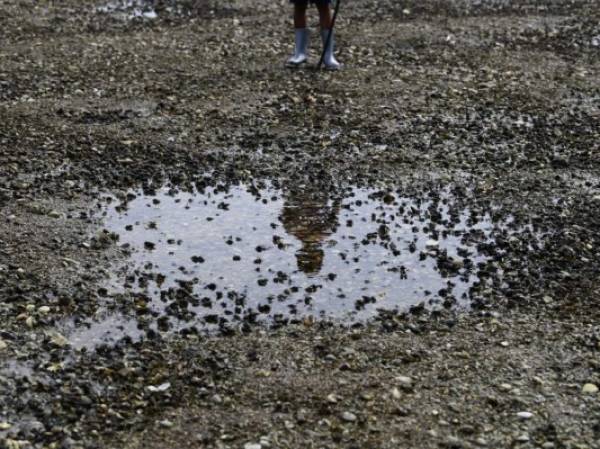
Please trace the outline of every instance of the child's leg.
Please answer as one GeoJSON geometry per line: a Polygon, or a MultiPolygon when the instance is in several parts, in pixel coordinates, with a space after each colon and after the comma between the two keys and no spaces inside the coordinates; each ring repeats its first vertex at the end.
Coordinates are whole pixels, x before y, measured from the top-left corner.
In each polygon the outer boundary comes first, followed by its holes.
{"type": "Polygon", "coordinates": [[[316,4],[319,13],[320,21],[320,25],[321,29],[327,29],[331,28],[332,17],[331,12],[330,3],[327,1],[317,1],[316,4]]]}
{"type": "Polygon", "coordinates": [[[330,32],[332,25],[332,17],[330,4],[330,0],[315,0],[319,13],[320,19],[321,35],[324,47],[324,57],[323,62],[326,68],[333,70],[336,70],[340,68],[339,62],[335,59],[334,52],[335,42],[333,33],[332,31],[330,37],[330,32]]]}
{"type": "Polygon", "coordinates": [[[306,28],[307,24],[307,19],[306,14],[308,2],[306,1],[298,0],[294,2],[294,28],[306,28]]]}
{"type": "Polygon", "coordinates": [[[308,0],[292,0],[294,4],[294,16],[295,38],[295,46],[294,55],[288,59],[287,64],[289,66],[297,66],[306,62],[309,42],[309,31],[307,27],[307,22],[306,13],[308,4],[308,0]]]}

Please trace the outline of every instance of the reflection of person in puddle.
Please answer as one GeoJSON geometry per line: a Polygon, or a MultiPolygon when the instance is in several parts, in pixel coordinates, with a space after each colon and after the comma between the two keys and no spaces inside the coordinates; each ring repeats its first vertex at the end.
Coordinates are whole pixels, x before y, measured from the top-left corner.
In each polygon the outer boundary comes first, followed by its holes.
{"type": "Polygon", "coordinates": [[[287,233],[299,239],[302,243],[302,247],[296,254],[298,268],[309,276],[317,275],[323,266],[324,254],[322,247],[323,241],[334,232],[340,205],[338,200],[331,201],[327,192],[310,192],[297,190],[285,192],[285,200],[280,219],[287,233]]]}

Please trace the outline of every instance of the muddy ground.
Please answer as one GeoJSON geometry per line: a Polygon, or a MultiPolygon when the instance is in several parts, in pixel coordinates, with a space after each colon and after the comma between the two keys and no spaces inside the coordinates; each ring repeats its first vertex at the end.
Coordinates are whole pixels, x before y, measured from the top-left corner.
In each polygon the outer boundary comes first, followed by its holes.
{"type": "MultiPolygon", "coordinates": [[[[509,447],[530,448],[600,448],[600,328],[598,324],[600,291],[600,10],[597,1],[389,0],[344,3],[338,24],[338,58],[345,66],[339,73],[312,71],[320,45],[313,38],[311,66],[288,71],[283,65],[292,48],[291,10],[286,1],[163,0],[135,2],[0,0],[0,391],[0,444],[7,448],[287,448],[509,447]],[[212,333],[149,328],[162,317],[149,314],[135,296],[107,294],[106,283],[116,264],[127,263],[127,253],[94,213],[100,196],[110,194],[126,200],[129,189],[143,189],[149,196],[161,185],[184,189],[270,183],[289,191],[296,189],[340,195],[349,187],[379,188],[381,197],[438,198],[440,190],[450,190],[455,204],[514,220],[515,233],[496,232],[466,302],[435,307],[425,302],[382,312],[369,321],[351,324],[302,318],[257,325],[246,315],[212,333]],[[127,338],[80,351],[68,338],[79,323],[114,310],[146,323],[142,340],[127,338]]],[[[432,254],[444,267],[444,255],[432,254]]]]}

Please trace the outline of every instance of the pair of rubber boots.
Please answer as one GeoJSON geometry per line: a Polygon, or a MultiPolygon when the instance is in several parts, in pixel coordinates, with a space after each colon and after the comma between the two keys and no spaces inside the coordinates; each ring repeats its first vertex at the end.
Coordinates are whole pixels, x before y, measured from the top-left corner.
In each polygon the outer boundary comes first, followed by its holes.
{"type": "MultiPolygon", "coordinates": [[[[295,28],[295,48],[294,55],[287,60],[287,65],[293,67],[298,66],[306,62],[308,57],[309,36],[309,32],[308,28],[295,28]]],[[[324,56],[323,63],[325,67],[330,70],[337,70],[341,68],[341,64],[335,59],[334,52],[334,45],[335,47],[333,31],[328,43],[327,40],[331,30],[327,29],[321,29],[321,36],[324,48],[324,56]]]]}

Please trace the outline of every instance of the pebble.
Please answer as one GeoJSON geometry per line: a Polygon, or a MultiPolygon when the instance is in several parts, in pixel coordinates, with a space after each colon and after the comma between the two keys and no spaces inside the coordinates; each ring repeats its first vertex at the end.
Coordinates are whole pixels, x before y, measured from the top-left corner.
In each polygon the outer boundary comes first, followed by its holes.
{"type": "Polygon", "coordinates": [[[38,308],[38,312],[41,314],[48,314],[50,311],[51,310],[49,306],[42,306],[38,308]]]}
{"type": "Polygon", "coordinates": [[[174,423],[169,420],[166,419],[159,422],[159,424],[163,427],[164,427],[168,428],[173,427],[174,423]]]}
{"type": "Polygon", "coordinates": [[[57,332],[53,332],[55,333],[50,334],[50,340],[52,344],[59,347],[63,347],[69,344],[69,343],[68,339],[61,334],[57,332]]]}
{"type": "Polygon", "coordinates": [[[516,439],[517,442],[526,442],[530,441],[530,438],[528,434],[521,434],[523,435],[519,435],[516,439]]]}
{"type": "Polygon", "coordinates": [[[13,426],[10,423],[6,422],[0,422],[0,430],[7,430],[11,428],[13,426]]]}
{"type": "Polygon", "coordinates": [[[258,443],[247,443],[244,445],[244,449],[262,449],[262,445],[258,443]]]}
{"type": "Polygon", "coordinates": [[[598,393],[599,389],[598,388],[595,384],[589,383],[588,383],[584,385],[582,389],[582,393],[587,394],[594,394],[598,393]]]}
{"type": "Polygon", "coordinates": [[[342,419],[347,422],[353,422],[357,420],[357,419],[356,415],[350,412],[347,411],[342,414],[342,419]]]}
{"type": "Polygon", "coordinates": [[[148,391],[153,392],[163,392],[169,389],[171,385],[169,382],[168,382],[155,386],[151,385],[147,387],[148,391]]]}
{"type": "Polygon", "coordinates": [[[525,420],[531,419],[533,417],[533,413],[525,411],[521,412],[518,412],[517,415],[520,419],[525,420]]]}
{"type": "Polygon", "coordinates": [[[8,345],[4,340],[0,339],[0,351],[6,350],[8,347],[8,345]]]}
{"type": "Polygon", "coordinates": [[[48,215],[51,218],[60,218],[61,216],[61,215],[58,211],[54,210],[53,210],[49,212],[48,215]]]}
{"type": "Polygon", "coordinates": [[[407,387],[412,386],[413,382],[412,378],[405,376],[397,376],[396,378],[395,376],[395,381],[401,385],[407,387]]]}
{"type": "Polygon", "coordinates": [[[453,436],[449,436],[446,440],[444,446],[448,448],[458,449],[459,448],[463,448],[464,446],[463,442],[458,438],[453,436]]]}

